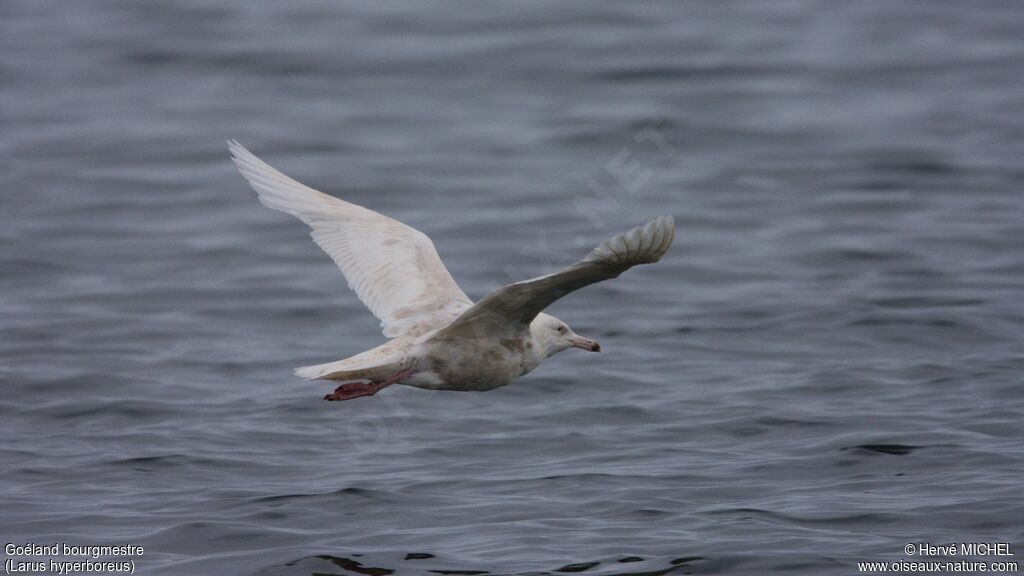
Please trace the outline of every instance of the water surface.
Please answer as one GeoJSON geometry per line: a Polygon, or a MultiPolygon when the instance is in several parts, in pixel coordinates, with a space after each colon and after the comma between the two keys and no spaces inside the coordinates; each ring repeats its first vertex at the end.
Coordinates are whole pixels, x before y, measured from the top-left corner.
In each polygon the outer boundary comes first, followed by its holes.
{"type": "Polygon", "coordinates": [[[859,560],[899,560],[906,542],[1022,542],[1024,330],[1024,116],[1024,12],[1018,2],[778,2],[346,3],[204,2],[5,2],[0,9],[0,191],[0,362],[1,542],[144,545],[139,573],[178,575],[853,573],[859,560]],[[603,345],[601,356],[568,350],[511,386],[484,394],[436,393],[396,386],[373,398],[334,404],[319,400],[331,386],[295,380],[292,367],[345,357],[384,341],[378,327],[298,221],[263,208],[227,159],[227,138],[235,138],[296,179],[405,221],[431,235],[456,279],[471,296],[569,264],[601,240],[664,212],[676,215],[678,241],[664,261],[559,301],[551,311],[603,345]]]}

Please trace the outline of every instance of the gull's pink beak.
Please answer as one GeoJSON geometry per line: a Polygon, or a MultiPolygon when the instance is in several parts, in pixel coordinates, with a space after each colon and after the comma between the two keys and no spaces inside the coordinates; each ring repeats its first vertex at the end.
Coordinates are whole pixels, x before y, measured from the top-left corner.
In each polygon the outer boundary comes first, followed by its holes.
{"type": "Polygon", "coordinates": [[[599,344],[594,340],[583,337],[577,335],[572,337],[569,341],[572,347],[578,348],[593,352],[600,352],[601,349],[599,344]]]}

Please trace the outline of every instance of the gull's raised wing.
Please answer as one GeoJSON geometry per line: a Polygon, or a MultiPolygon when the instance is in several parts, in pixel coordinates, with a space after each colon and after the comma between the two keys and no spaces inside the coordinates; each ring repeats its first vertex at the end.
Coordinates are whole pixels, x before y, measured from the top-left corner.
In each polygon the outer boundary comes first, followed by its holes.
{"type": "Polygon", "coordinates": [[[386,336],[417,335],[446,324],[473,305],[443,264],[431,240],[423,233],[386,216],[317,191],[290,178],[268,165],[234,140],[227,143],[237,167],[259,195],[259,200],[270,208],[291,214],[311,226],[313,239],[339,266],[353,291],[379,320],[386,336]]]}
{"type": "Polygon", "coordinates": [[[564,295],[590,284],[617,277],[632,266],[656,262],[666,253],[674,238],[675,230],[673,217],[668,214],[603,242],[582,260],[557,273],[510,284],[492,292],[436,334],[433,338],[473,338],[514,333],[525,329],[540,312],[564,295]]]}

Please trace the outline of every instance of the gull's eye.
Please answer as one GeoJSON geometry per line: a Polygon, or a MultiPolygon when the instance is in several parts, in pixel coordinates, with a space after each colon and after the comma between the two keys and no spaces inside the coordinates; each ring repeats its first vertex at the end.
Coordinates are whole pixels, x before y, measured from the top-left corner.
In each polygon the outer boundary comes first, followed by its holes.
{"type": "Polygon", "coordinates": [[[564,326],[559,326],[558,325],[557,330],[560,334],[564,334],[566,331],[566,327],[564,326]]]}

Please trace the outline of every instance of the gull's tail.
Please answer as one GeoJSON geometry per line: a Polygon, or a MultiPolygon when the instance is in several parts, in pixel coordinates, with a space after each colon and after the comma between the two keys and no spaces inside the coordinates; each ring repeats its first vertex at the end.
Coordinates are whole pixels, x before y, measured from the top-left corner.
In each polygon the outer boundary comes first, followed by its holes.
{"type": "Polygon", "coordinates": [[[400,342],[391,341],[375,348],[345,359],[323,364],[306,366],[296,368],[294,372],[296,376],[309,380],[361,380],[382,381],[405,369],[410,368],[411,360],[405,352],[406,345],[400,342]]]}

